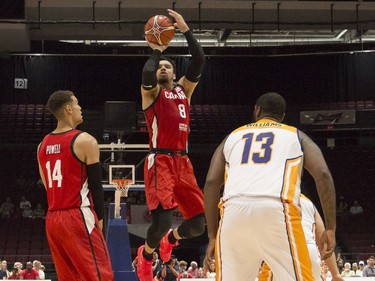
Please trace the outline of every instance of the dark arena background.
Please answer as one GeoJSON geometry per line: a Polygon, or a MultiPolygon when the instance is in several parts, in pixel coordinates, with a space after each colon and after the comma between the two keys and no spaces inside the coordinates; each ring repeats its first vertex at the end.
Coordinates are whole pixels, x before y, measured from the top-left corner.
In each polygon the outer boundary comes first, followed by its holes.
{"type": "MultiPolygon", "coordinates": [[[[375,164],[375,3],[370,1],[357,2],[299,1],[164,1],[67,1],[50,0],[38,1],[4,0],[0,5],[0,192],[1,204],[9,197],[15,207],[10,217],[0,217],[0,259],[8,261],[8,270],[17,261],[41,260],[46,268],[46,279],[55,279],[55,271],[45,234],[45,222],[43,218],[24,218],[18,208],[23,195],[30,201],[34,210],[39,202],[43,209],[48,210],[44,187],[40,182],[36,158],[36,150],[44,135],[53,130],[57,122],[44,105],[51,93],[59,89],[73,90],[83,109],[84,123],[78,128],[94,135],[100,144],[120,143],[131,144],[148,144],[148,136],[141,106],[140,90],[142,69],[151,52],[143,38],[143,25],[153,14],[165,14],[167,8],[174,8],[182,14],[205,51],[206,59],[204,72],[192,98],[189,153],[199,184],[202,188],[213,151],[226,135],[239,126],[251,122],[254,104],[258,96],[271,91],[279,93],[287,100],[287,111],[284,123],[297,127],[306,133],[320,146],[335,181],[337,202],[337,250],[344,261],[357,262],[375,254],[374,180],[375,164]],[[109,101],[124,101],[132,105],[128,111],[118,113],[126,126],[126,131],[108,128],[103,107],[109,101]],[[361,215],[352,215],[349,210],[356,200],[364,210],[361,215]]],[[[144,151],[125,151],[113,153],[102,151],[103,184],[108,184],[108,164],[136,165],[135,182],[142,184],[144,151]]],[[[206,233],[197,238],[181,242],[173,252],[179,260],[196,261],[201,266],[207,240],[206,233]]],[[[185,72],[191,58],[182,35],[177,30],[175,38],[164,54],[176,61],[178,79],[185,72]]],[[[128,220],[131,227],[133,213],[145,204],[143,191],[130,191],[127,200],[128,220]]],[[[320,211],[320,205],[313,180],[306,170],[303,176],[302,191],[309,196],[320,211]]],[[[144,242],[144,238],[130,232],[131,256],[135,257],[136,249],[144,242]]],[[[108,203],[113,201],[113,191],[106,191],[105,196],[108,203]]],[[[149,219],[142,215],[145,223],[149,219]]]]}

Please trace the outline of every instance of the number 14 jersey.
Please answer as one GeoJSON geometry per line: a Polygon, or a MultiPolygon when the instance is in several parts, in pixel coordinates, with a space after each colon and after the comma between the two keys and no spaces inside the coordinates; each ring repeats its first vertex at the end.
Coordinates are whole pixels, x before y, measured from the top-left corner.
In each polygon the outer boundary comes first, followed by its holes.
{"type": "Polygon", "coordinates": [[[50,211],[91,206],[91,195],[88,188],[87,176],[85,163],[81,162],[75,154],[73,150],[73,145],[74,141],[82,132],[78,130],[71,130],[66,132],[57,134],[48,134],[43,140],[38,152],[39,161],[46,183],[46,187],[48,202],[48,210],[50,211]]]}

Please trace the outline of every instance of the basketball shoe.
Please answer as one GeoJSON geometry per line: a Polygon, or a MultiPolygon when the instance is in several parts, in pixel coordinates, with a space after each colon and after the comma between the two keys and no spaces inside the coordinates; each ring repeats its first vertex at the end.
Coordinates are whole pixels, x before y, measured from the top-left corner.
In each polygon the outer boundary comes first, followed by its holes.
{"type": "Polygon", "coordinates": [[[168,237],[172,230],[171,228],[165,236],[164,236],[160,242],[159,251],[161,258],[164,262],[168,262],[170,259],[173,247],[179,245],[177,240],[174,244],[173,244],[169,242],[168,237]]]}
{"type": "Polygon", "coordinates": [[[137,253],[138,257],[137,274],[139,281],[153,281],[152,261],[153,260],[148,260],[143,257],[143,251],[145,246],[143,245],[139,247],[137,253]]]}

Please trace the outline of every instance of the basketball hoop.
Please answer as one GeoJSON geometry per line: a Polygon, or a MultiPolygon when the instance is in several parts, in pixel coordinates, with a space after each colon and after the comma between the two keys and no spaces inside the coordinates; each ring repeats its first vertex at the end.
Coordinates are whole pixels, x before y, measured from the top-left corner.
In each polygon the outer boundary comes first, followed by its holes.
{"type": "Polygon", "coordinates": [[[121,212],[120,214],[121,208],[121,197],[126,197],[128,196],[128,192],[130,185],[134,182],[130,179],[112,179],[112,183],[115,187],[116,188],[115,195],[115,211],[114,218],[119,219],[121,219],[121,212]]]}
{"type": "Polygon", "coordinates": [[[128,185],[132,184],[132,180],[130,179],[112,179],[112,182],[115,186],[116,190],[122,191],[121,192],[121,197],[127,197],[128,195],[128,191],[130,186],[128,185]]]}

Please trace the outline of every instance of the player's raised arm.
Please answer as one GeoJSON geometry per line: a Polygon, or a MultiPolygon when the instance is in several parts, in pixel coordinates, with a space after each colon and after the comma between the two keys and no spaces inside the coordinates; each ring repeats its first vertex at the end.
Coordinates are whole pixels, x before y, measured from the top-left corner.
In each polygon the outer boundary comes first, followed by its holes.
{"type": "Polygon", "coordinates": [[[201,76],[204,65],[205,58],[204,57],[204,52],[202,48],[194,36],[192,32],[181,15],[175,11],[168,9],[169,15],[173,17],[176,21],[175,26],[180,29],[187,41],[189,48],[189,50],[192,56],[192,60],[186,73],[179,81],[178,83],[182,85],[185,89],[187,98],[190,100],[192,94],[195,88],[198,83],[201,76]]]}
{"type": "Polygon", "coordinates": [[[162,46],[156,44],[151,42],[147,41],[148,44],[153,51],[151,55],[144,65],[142,73],[142,85],[141,89],[142,97],[142,108],[144,109],[148,107],[153,101],[156,97],[160,89],[160,88],[156,74],[158,68],[161,57],[162,52],[168,47],[166,45],[162,46]]]}

